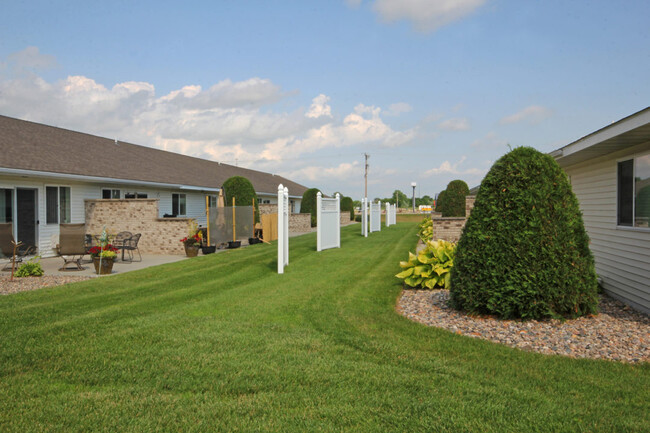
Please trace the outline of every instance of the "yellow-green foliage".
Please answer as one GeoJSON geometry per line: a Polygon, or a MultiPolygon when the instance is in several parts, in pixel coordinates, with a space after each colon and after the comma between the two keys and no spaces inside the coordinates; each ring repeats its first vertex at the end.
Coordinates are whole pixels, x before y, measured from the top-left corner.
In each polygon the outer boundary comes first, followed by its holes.
{"type": "Polygon", "coordinates": [[[431,218],[427,217],[427,218],[423,219],[419,226],[419,230],[418,235],[423,242],[427,242],[432,240],[433,236],[433,222],[431,218]]]}
{"type": "Polygon", "coordinates": [[[430,241],[426,243],[426,247],[416,255],[409,252],[409,261],[400,261],[400,267],[404,270],[395,276],[398,278],[403,279],[405,284],[411,287],[418,287],[432,289],[437,288],[450,289],[450,272],[452,267],[456,249],[456,244],[441,240],[437,241],[430,241]]]}

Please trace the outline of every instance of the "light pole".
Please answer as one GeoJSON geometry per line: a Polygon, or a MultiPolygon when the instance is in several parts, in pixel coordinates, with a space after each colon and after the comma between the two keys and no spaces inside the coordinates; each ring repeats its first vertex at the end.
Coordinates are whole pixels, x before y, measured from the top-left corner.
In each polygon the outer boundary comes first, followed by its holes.
{"type": "Polygon", "coordinates": [[[415,212],[415,189],[417,185],[416,182],[412,182],[411,185],[413,190],[412,203],[413,212],[415,212]]]}

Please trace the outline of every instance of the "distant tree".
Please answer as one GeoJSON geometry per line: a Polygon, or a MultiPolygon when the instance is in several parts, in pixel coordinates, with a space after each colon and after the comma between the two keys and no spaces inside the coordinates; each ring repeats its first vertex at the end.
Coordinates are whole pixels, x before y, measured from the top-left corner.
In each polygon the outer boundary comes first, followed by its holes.
{"type": "Polygon", "coordinates": [[[311,213],[312,227],[315,226],[315,222],[317,209],[317,193],[321,191],[316,188],[312,188],[305,191],[302,197],[301,206],[301,213],[311,213]]]}
{"type": "Polygon", "coordinates": [[[255,221],[259,222],[259,211],[257,207],[257,197],[253,185],[247,178],[240,176],[233,176],[225,181],[222,187],[225,193],[225,206],[232,206],[232,202],[234,197],[236,206],[252,206],[254,200],[256,206],[255,217],[255,221]]]}
{"type": "Polygon", "coordinates": [[[416,206],[425,205],[423,206],[431,205],[433,204],[433,200],[430,196],[426,195],[425,196],[418,198],[416,198],[416,206]]]}
{"type": "Polygon", "coordinates": [[[403,192],[399,190],[395,190],[392,194],[390,199],[386,199],[392,204],[396,204],[399,206],[397,207],[406,208],[411,207],[411,199],[403,192]],[[397,198],[398,203],[397,204],[395,200],[396,196],[397,198]]]}

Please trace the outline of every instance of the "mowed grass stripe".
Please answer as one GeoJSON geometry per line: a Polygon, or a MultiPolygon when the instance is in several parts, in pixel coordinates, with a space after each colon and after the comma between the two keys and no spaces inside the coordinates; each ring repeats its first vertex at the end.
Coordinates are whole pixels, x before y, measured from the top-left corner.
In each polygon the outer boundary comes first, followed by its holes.
{"type": "Polygon", "coordinates": [[[261,245],[85,283],[0,298],[0,431],[16,431],[495,431],[644,431],[648,425],[649,365],[632,366],[603,361],[577,360],[528,353],[413,323],[393,311],[401,287],[393,276],[415,243],[415,224],[402,223],[363,239],[356,224],[342,230],[342,248],[315,252],[315,233],[290,239],[290,263],[283,276],[276,273],[276,245],[261,245]]]}

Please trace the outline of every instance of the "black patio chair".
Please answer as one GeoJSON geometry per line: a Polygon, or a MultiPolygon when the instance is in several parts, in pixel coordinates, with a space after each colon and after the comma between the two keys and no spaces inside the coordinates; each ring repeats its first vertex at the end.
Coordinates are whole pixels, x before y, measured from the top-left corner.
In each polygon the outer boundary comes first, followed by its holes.
{"type": "Polygon", "coordinates": [[[124,258],[125,244],[133,235],[131,232],[127,231],[122,231],[117,234],[111,242],[112,246],[122,251],[122,259],[124,262],[124,258]]]}
{"type": "MultiPolygon", "coordinates": [[[[0,223],[0,259],[9,260],[3,266],[2,271],[10,271],[14,265],[14,240],[12,223],[0,223]]],[[[16,250],[15,263],[22,263],[25,257],[36,253],[36,247],[28,245],[20,245],[16,250]]]]}
{"type": "Polygon", "coordinates": [[[123,253],[122,260],[132,262],[134,261],[134,253],[137,252],[139,256],[138,262],[142,261],[140,250],[139,252],[138,244],[142,234],[139,233],[132,236],[128,239],[124,240],[123,245],[123,253]],[[126,251],[128,255],[128,259],[124,259],[124,252],[126,251]]]}

